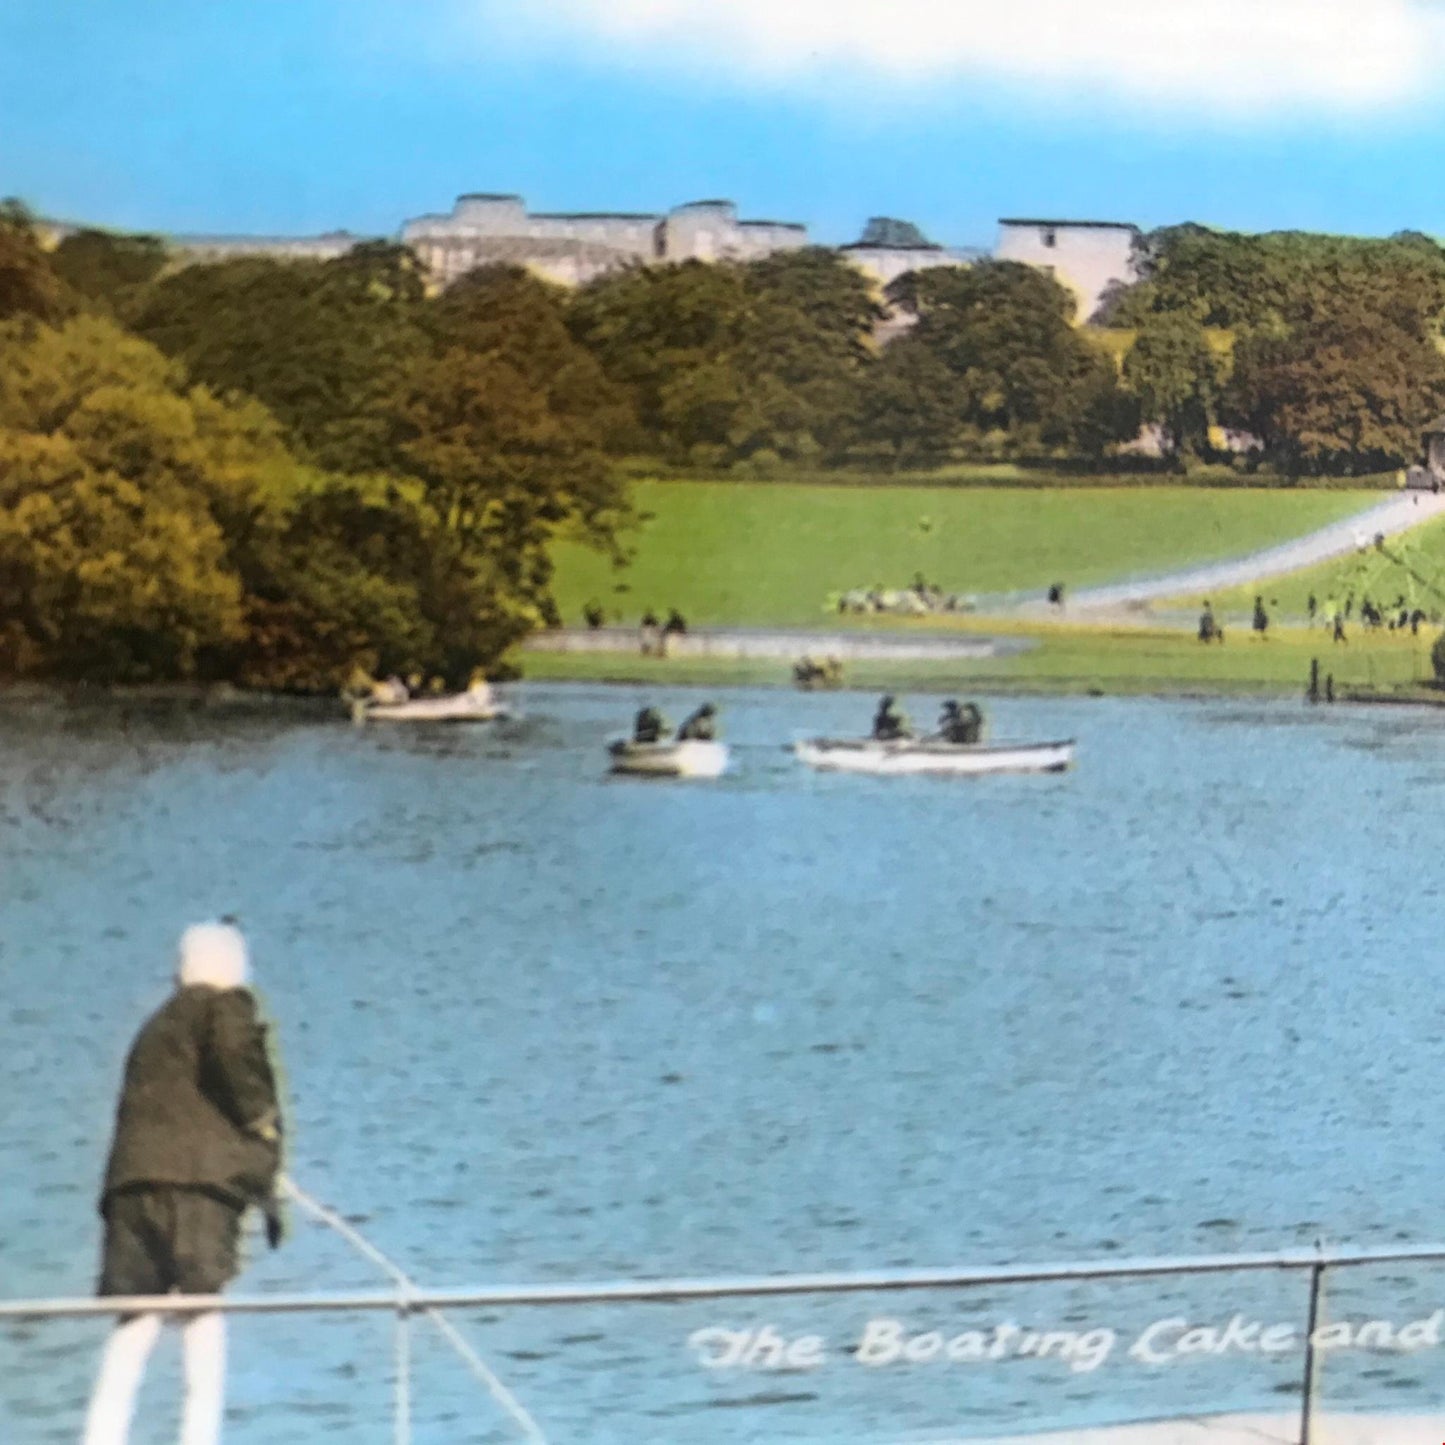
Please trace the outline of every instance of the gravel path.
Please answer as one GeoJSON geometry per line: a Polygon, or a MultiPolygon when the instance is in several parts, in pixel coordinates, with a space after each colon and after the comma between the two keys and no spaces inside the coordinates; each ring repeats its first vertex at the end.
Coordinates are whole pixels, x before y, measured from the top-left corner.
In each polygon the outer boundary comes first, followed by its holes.
{"type": "MultiPolygon", "coordinates": [[[[1445,513],[1445,495],[1414,491],[1390,496],[1388,500],[1308,534],[1246,556],[1190,568],[1162,575],[1083,589],[1067,594],[1067,616],[1134,609],[1148,602],[1175,597],[1201,597],[1287,574],[1348,554],[1370,543],[1376,535],[1395,536],[1445,513]]],[[[1040,594],[1018,599],[1014,610],[1031,613],[1052,611],[1040,594]]]]}

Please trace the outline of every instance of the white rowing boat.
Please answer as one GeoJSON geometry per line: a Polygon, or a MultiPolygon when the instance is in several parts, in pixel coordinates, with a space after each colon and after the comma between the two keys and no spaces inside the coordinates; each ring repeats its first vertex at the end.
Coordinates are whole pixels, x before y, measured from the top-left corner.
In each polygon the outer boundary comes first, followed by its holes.
{"type": "Polygon", "coordinates": [[[512,711],[495,697],[491,689],[473,688],[461,693],[432,697],[411,698],[395,701],[377,701],[359,698],[353,705],[353,719],[358,721],[481,723],[512,717],[512,711]]]}
{"type": "Polygon", "coordinates": [[[799,741],[793,747],[798,759],[819,770],[891,775],[920,774],[977,775],[996,773],[1059,772],[1071,767],[1076,747],[1073,739],[1046,743],[956,744],[933,740],[907,739],[884,741],[869,739],[852,740],[819,738],[799,741]]]}
{"type": "Polygon", "coordinates": [[[724,773],[730,760],[727,745],[716,741],[667,739],[647,744],[620,738],[609,744],[610,772],[638,776],[693,778],[716,778],[724,773]]]}

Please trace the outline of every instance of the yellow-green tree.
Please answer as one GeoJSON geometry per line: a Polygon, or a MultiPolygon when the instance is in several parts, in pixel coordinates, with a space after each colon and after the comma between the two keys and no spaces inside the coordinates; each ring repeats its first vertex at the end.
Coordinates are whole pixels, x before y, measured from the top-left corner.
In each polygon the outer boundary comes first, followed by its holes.
{"type": "Polygon", "coordinates": [[[0,333],[0,616],[7,617],[6,645],[11,668],[92,676],[150,678],[192,675],[203,652],[239,638],[242,620],[240,580],[227,566],[226,541],[209,499],[236,486],[233,440],[210,398],[187,398],[162,356],[97,318],[77,318],[57,329],[12,324],[0,333]]]}

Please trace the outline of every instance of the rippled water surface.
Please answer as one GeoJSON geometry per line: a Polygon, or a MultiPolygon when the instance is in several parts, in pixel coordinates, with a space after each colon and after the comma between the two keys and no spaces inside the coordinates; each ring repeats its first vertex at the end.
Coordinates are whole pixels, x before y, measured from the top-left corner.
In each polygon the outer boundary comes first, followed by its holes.
{"type": "MultiPolygon", "coordinates": [[[[1445,1071],[1440,861],[1445,855],[1445,715],[1221,702],[1001,700],[989,706],[997,736],[1079,738],[1079,768],[1064,777],[951,780],[824,777],[801,771],[781,745],[806,731],[857,732],[873,703],[857,694],[719,693],[736,768],[718,784],[636,783],[604,776],[602,744],[639,703],[632,690],[529,688],[526,720],[499,730],[359,730],[319,713],[10,700],[0,715],[0,1295],[87,1293],[99,1235],[93,1206],[123,1054],[140,1019],[164,997],[175,934],[196,917],[239,913],[282,1044],[294,1106],[293,1172],[428,1285],[983,1263],[1442,1238],[1440,1090],[1445,1071]]],[[[1299,1280],[1089,1286],[866,1298],[466,1313],[458,1320],[557,1442],[906,1441],[1207,1408],[1288,1408],[1299,1358],[1198,1359],[1152,1368],[1125,1355],[1140,1326],[1183,1309],[1202,1320],[1297,1318],[1299,1280]],[[950,1334],[998,1324],[1117,1329],[1118,1349],[1092,1371],[1052,1361],[864,1366],[852,1351],[867,1320],[950,1334]],[[707,1371],[686,1342],[694,1329],[766,1325],[823,1339],[824,1363],[804,1371],[707,1371]]],[[[245,1319],[235,1326],[231,1432],[235,1445],[389,1441],[390,1320],[245,1319]]],[[[0,1440],[73,1440],[102,1328],[90,1323],[0,1327],[0,1440]]],[[[517,1438],[437,1340],[417,1334],[416,1440],[425,1445],[517,1438]]],[[[1404,1410],[1440,1397],[1442,1349],[1338,1355],[1324,1379],[1343,1401],[1404,1410]]],[[[240,1288],[251,1292],[370,1288],[377,1276],[328,1233],[301,1222],[284,1251],[256,1256],[240,1288]]],[[[1372,1272],[1337,1287],[1333,1314],[1416,1319],[1445,1303],[1445,1274],[1372,1272]]],[[[164,1356],[146,1396],[140,1445],[168,1439],[175,1361],[164,1356]]]]}

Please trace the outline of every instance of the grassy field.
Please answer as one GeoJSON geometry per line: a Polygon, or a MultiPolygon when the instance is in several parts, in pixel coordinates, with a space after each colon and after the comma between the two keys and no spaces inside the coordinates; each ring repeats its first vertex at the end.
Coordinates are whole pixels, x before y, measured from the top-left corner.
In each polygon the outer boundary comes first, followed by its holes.
{"type": "Polygon", "coordinates": [[[649,607],[660,615],[675,605],[692,622],[705,625],[825,625],[831,596],[853,587],[905,587],[918,571],[949,592],[984,593],[1044,587],[1057,580],[1074,587],[1245,553],[1317,527],[1378,501],[1378,492],[1218,489],[1170,486],[1036,489],[861,488],[769,483],[643,481],[635,484],[635,503],[645,520],[631,539],[634,562],[616,573],[602,556],[567,543],[557,548],[557,594],[566,622],[576,624],[585,603],[595,597],[611,620],[633,622],[649,607]]]}

